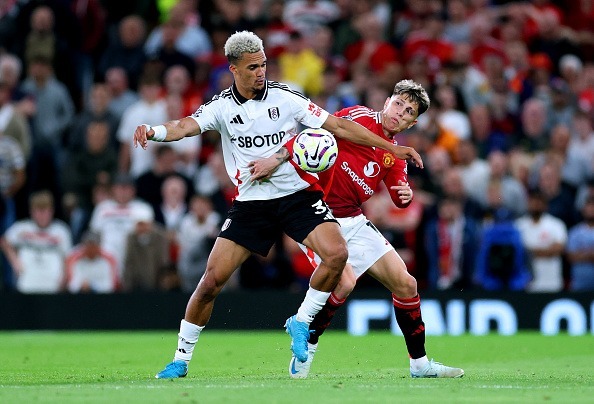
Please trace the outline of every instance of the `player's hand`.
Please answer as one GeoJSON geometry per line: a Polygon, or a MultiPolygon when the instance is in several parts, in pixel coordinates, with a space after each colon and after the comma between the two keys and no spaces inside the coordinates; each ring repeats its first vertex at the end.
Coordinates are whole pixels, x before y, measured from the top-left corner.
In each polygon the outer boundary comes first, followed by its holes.
{"type": "Polygon", "coordinates": [[[275,155],[266,158],[260,159],[256,161],[251,161],[248,165],[251,175],[250,179],[253,183],[253,181],[259,181],[269,179],[282,163],[275,155]]]}
{"type": "Polygon", "coordinates": [[[399,180],[397,186],[395,186],[389,187],[393,190],[396,191],[400,199],[403,204],[407,204],[411,202],[413,198],[413,192],[408,183],[403,181],[399,180]]]}
{"type": "Polygon", "coordinates": [[[390,151],[399,159],[404,160],[412,160],[417,167],[424,168],[422,159],[420,155],[416,150],[411,147],[397,145],[393,145],[390,151]]]}
{"type": "Polygon", "coordinates": [[[133,140],[133,146],[136,148],[139,144],[143,149],[147,149],[148,143],[148,138],[154,135],[154,129],[147,130],[147,125],[142,124],[137,127],[134,133],[133,140]]]}

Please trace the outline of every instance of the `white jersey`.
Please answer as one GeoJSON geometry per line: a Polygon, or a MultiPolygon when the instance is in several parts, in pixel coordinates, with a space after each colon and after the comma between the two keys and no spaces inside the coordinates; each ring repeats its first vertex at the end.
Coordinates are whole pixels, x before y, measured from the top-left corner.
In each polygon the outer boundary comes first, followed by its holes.
{"type": "MultiPolygon", "coordinates": [[[[564,244],[567,242],[567,231],[566,226],[563,221],[545,212],[536,224],[529,216],[523,216],[516,221],[516,225],[521,234],[524,246],[529,249],[547,249],[553,244],[557,243],[564,244]]],[[[528,286],[528,291],[535,292],[557,292],[563,289],[563,276],[562,272],[563,266],[561,255],[550,257],[533,257],[531,261],[533,276],[533,280],[528,286]]]]}
{"type": "Polygon", "coordinates": [[[105,200],[97,205],[93,212],[90,224],[90,228],[101,235],[101,247],[116,258],[118,269],[118,274],[121,278],[123,271],[123,265],[126,251],[127,237],[133,230],[136,223],[135,212],[144,209],[152,209],[147,203],[140,200],[133,200],[125,204],[120,204],[113,200],[105,200]]]}
{"type": "Polygon", "coordinates": [[[263,90],[255,99],[249,100],[240,95],[235,85],[225,90],[200,107],[192,116],[200,126],[201,131],[216,130],[221,134],[223,152],[227,173],[237,188],[237,201],[274,199],[294,193],[310,186],[313,175],[296,170],[292,164],[282,164],[269,180],[260,182],[251,182],[248,164],[253,161],[271,156],[293,136],[297,133],[299,123],[308,127],[319,128],[326,120],[329,114],[300,93],[293,91],[285,84],[271,81],[267,81],[263,90]]]}
{"type": "Polygon", "coordinates": [[[146,150],[140,147],[136,148],[132,146],[131,135],[135,130],[137,126],[143,123],[150,125],[157,125],[168,120],[167,109],[166,104],[164,100],[159,100],[153,103],[148,103],[144,100],[140,100],[127,108],[124,112],[117,132],[117,136],[120,143],[125,143],[130,145],[130,175],[136,178],[153,166],[155,149],[160,145],[151,141],[146,150]]]}
{"type": "Polygon", "coordinates": [[[17,280],[17,290],[23,293],[55,293],[59,292],[64,276],[65,258],[72,246],[71,234],[67,225],[61,221],[55,220],[46,228],[40,228],[31,218],[14,223],[7,231],[5,237],[9,244],[15,248],[22,264],[23,272],[17,280]]]}
{"type": "Polygon", "coordinates": [[[67,288],[70,293],[81,293],[83,285],[87,284],[93,293],[110,293],[116,290],[118,283],[117,263],[113,256],[104,251],[100,251],[99,255],[92,259],[86,256],[83,248],[78,248],[69,255],[66,261],[66,268],[67,288]]]}

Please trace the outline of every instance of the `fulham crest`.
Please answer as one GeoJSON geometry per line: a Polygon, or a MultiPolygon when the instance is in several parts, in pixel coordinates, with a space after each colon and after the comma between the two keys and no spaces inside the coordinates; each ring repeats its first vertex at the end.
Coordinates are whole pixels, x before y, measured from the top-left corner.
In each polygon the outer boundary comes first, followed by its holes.
{"type": "Polygon", "coordinates": [[[276,121],[279,119],[280,115],[279,109],[278,107],[268,108],[268,114],[271,120],[276,121]]]}

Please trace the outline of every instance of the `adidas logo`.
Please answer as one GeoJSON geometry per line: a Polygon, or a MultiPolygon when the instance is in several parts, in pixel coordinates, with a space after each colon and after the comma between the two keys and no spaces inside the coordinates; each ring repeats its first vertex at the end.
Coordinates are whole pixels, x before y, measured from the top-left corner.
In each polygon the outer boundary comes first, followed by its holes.
{"type": "Polygon", "coordinates": [[[240,124],[244,124],[244,123],[240,115],[238,114],[229,122],[231,123],[240,124]]]}

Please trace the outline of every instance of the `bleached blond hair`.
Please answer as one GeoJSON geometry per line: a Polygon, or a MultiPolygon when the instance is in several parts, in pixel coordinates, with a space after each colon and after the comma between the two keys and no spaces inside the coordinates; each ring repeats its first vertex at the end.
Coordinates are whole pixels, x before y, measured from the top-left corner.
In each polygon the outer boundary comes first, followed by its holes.
{"type": "Polygon", "coordinates": [[[240,31],[233,34],[228,38],[224,46],[224,51],[229,63],[234,64],[240,59],[244,53],[255,53],[263,50],[263,42],[257,35],[249,31],[240,31]]]}

